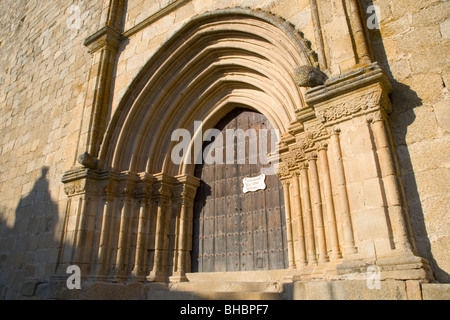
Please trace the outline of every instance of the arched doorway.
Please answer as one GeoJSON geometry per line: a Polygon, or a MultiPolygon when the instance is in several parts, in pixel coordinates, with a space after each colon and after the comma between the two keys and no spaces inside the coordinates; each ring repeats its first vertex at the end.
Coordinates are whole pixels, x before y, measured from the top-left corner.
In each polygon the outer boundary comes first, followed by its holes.
{"type": "MultiPolygon", "coordinates": [[[[263,175],[270,166],[267,162],[267,150],[270,151],[272,126],[265,116],[252,110],[237,108],[230,113],[217,124],[216,129],[220,131],[224,141],[214,147],[215,152],[222,152],[224,162],[215,161],[196,165],[195,176],[202,181],[194,203],[194,221],[192,267],[192,272],[225,272],[288,269],[288,256],[285,211],[282,186],[277,175],[263,175]],[[255,191],[244,192],[244,179],[258,177],[266,184],[255,191]],[[234,154],[233,162],[226,154],[234,154]],[[245,134],[245,141],[239,134],[245,134]],[[219,145],[226,146],[221,149],[219,145]]],[[[213,142],[204,145],[204,151],[207,153],[213,142]]]]}
{"type": "MultiPolygon", "coordinates": [[[[64,238],[74,235],[71,244],[61,251],[62,265],[82,264],[86,273],[99,280],[120,282],[129,279],[140,281],[186,281],[186,273],[191,273],[192,268],[194,200],[199,182],[195,175],[196,166],[189,161],[175,162],[172,158],[172,150],[180,143],[172,138],[174,131],[184,130],[193,138],[196,152],[195,136],[203,134],[196,127],[196,122],[201,121],[205,129],[210,128],[237,106],[244,106],[263,113],[265,123],[279,130],[282,137],[298,127],[296,111],[305,106],[304,90],[297,86],[292,75],[298,65],[317,65],[308,41],[287,22],[269,13],[237,8],[221,10],[197,17],[183,27],[156,52],[132,82],[113,115],[105,133],[98,159],[97,170],[74,169],[64,176],[65,189],[70,199],[66,216],[76,215],[80,225],[66,227],[64,238]],[[93,225],[98,225],[98,230],[86,230],[93,225]]],[[[272,176],[266,178],[267,186],[271,185],[271,179],[276,179],[277,191],[270,193],[271,187],[248,195],[255,207],[249,217],[264,209],[265,214],[261,216],[261,228],[247,230],[261,236],[281,227],[282,235],[281,245],[273,246],[262,240],[254,240],[261,248],[248,249],[249,241],[235,241],[239,247],[236,252],[221,251],[208,253],[216,257],[233,254],[240,259],[238,263],[220,270],[261,270],[295,268],[295,237],[291,224],[297,216],[291,213],[290,187],[284,188],[284,198],[278,177],[272,176]],[[273,207],[258,207],[262,203],[271,197],[278,199],[273,207]],[[278,217],[277,227],[272,228],[272,217],[278,217]],[[242,265],[242,254],[250,261],[242,265]],[[266,255],[261,259],[254,258],[256,253],[266,255]],[[280,217],[268,213],[279,210],[280,217]],[[286,204],[286,219],[284,215],[283,199],[286,204]],[[289,267],[285,261],[289,250],[289,267]]],[[[241,196],[237,193],[219,197],[226,199],[241,196]]],[[[249,174],[235,177],[252,177],[254,172],[249,169],[249,174]]],[[[208,236],[224,236],[224,232],[208,236]]],[[[242,206],[243,213],[251,211],[242,206]]],[[[238,229],[233,234],[246,232],[238,229]]]]}

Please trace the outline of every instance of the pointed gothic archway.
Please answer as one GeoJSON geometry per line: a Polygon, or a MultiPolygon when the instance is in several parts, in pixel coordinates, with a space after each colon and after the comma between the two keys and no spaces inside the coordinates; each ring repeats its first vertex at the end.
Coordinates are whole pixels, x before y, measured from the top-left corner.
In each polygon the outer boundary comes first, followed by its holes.
{"type": "MultiPolygon", "coordinates": [[[[149,219],[152,226],[147,257],[142,258],[144,244],[133,253],[141,266],[134,269],[143,270],[140,276],[151,274],[147,279],[153,281],[164,281],[169,275],[173,281],[182,280],[185,273],[191,271],[191,261],[193,222],[193,202],[199,182],[195,175],[195,165],[185,162],[180,165],[174,163],[171,158],[171,151],[177,143],[171,140],[172,132],[181,128],[189,130],[191,134],[203,136],[203,132],[195,132],[194,121],[202,121],[204,130],[210,129],[237,105],[256,110],[265,116],[271,124],[283,134],[288,132],[292,123],[296,122],[296,110],[304,106],[304,90],[298,87],[293,78],[293,72],[298,65],[316,65],[315,56],[307,41],[290,24],[268,13],[246,9],[228,9],[202,15],[190,22],[158,51],[131,86],[108,130],[100,159],[101,165],[117,172],[148,172],[153,180],[151,193],[147,196],[149,200],[149,219]]],[[[289,255],[293,256],[292,237],[289,255]]],[[[283,251],[290,246],[284,243],[283,251]]],[[[277,266],[287,268],[287,263],[277,266]]]]}
{"type": "MultiPolygon", "coordinates": [[[[196,166],[186,162],[179,164],[172,162],[171,152],[177,142],[172,141],[172,133],[179,128],[186,129],[194,136],[205,132],[195,132],[194,121],[202,121],[204,130],[211,128],[238,105],[258,111],[283,135],[290,132],[292,123],[297,121],[296,111],[304,106],[304,90],[296,85],[292,74],[298,65],[318,65],[308,41],[287,22],[268,13],[246,9],[227,9],[201,15],[192,20],[163,45],[144,67],[129,88],[108,126],[100,151],[98,171],[94,172],[71,172],[63,178],[66,184],[78,182],[87,174],[86,188],[75,188],[67,214],[83,215],[84,219],[77,220],[84,226],[75,226],[75,231],[95,224],[96,230],[76,231],[75,253],[60,256],[75,257],[93,279],[121,282],[130,279],[156,281],[183,280],[185,273],[191,271],[191,259],[193,228],[193,203],[200,180],[194,176],[196,166]],[[87,189],[94,192],[87,197],[77,198],[87,189]]],[[[283,251],[288,247],[289,266],[293,266],[293,238],[288,236],[283,251]]],[[[289,226],[290,220],[287,216],[284,225],[289,226]]],[[[66,229],[65,234],[70,235],[72,230],[66,229]]]]}

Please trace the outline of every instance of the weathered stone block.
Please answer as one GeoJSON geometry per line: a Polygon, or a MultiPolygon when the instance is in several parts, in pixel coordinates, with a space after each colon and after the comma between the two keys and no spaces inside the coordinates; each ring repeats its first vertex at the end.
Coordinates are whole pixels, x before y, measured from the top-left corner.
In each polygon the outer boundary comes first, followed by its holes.
{"type": "Polygon", "coordinates": [[[448,284],[422,284],[423,300],[450,300],[450,285],[448,284]]]}

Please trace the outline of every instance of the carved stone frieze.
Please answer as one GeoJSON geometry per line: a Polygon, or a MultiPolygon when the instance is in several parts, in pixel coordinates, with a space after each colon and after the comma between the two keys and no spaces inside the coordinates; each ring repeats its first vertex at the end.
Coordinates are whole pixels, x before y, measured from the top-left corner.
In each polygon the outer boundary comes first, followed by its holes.
{"type": "Polygon", "coordinates": [[[92,170],[83,168],[84,169],[77,169],[66,172],[61,180],[64,184],[64,191],[66,195],[70,197],[85,194],[96,196],[103,194],[103,189],[102,185],[105,178],[104,173],[100,173],[92,170]]]}
{"type": "Polygon", "coordinates": [[[363,111],[369,110],[377,107],[381,107],[382,99],[382,93],[379,89],[371,92],[360,95],[356,95],[351,98],[345,100],[325,109],[325,110],[318,112],[318,116],[319,120],[323,123],[327,123],[336,121],[343,118],[355,115],[363,111]]]}
{"type": "Polygon", "coordinates": [[[78,181],[72,182],[68,184],[64,187],[65,194],[70,197],[72,197],[78,195],[84,194],[86,190],[86,180],[80,180],[82,181],[78,181]]]}

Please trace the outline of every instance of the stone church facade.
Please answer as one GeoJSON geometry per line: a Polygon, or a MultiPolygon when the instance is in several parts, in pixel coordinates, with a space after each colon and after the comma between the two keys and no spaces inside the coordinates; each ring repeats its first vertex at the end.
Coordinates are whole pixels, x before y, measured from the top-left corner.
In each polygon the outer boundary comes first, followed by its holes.
{"type": "MultiPolygon", "coordinates": [[[[449,298],[449,158],[450,7],[448,1],[432,0],[282,0],[165,0],[26,1],[18,0],[0,3],[0,84],[0,299],[422,299],[449,298]],[[242,190],[244,179],[258,178],[264,165],[237,163],[202,165],[186,157],[179,164],[172,160],[177,143],[172,134],[182,128],[194,139],[211,129],[244,131],[274,129],[278,132],[276,152],[269,154],[273,174],[265,177],[263,188],[248,192],[242,190]],[[75,266],[80,270],[81,290],[67,288],[68,268],[75,266]]],[[[194,157],[210,150],[194,146],[194,157]]],[[[239,142],[234,141],[226,147],[239,148],[239,142]]],[[[248,146],[244,159],[253,157],[248,146]]]]}

